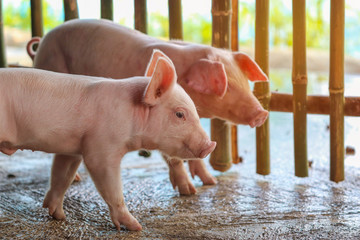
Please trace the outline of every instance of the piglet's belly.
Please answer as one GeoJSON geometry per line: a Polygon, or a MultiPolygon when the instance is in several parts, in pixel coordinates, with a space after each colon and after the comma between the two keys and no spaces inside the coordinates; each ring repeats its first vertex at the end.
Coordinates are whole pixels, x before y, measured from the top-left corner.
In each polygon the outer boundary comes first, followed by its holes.
{"type": "Polygon", "coordinates": [[[14,147],[13,147],[11,143],[6,141],[4,141],[0,143],[0,152],[4,153],[5,154],[10,156],[11,155],[13,154],[18,150],[14,147]]]}

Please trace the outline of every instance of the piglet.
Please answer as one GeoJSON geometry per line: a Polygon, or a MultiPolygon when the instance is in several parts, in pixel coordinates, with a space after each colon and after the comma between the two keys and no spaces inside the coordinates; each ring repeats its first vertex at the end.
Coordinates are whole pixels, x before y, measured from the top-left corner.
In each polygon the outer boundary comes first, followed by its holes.
{"type": "Polygon", "coordinates": [[[108,205],[113,223],[119,230],[121,223],[131,230],[141,230],[141,225],[129,212],[124,202],[120,174],[120,162],[125,153],[140,149],[157,149],[169,156],[177,158],[204,158],[215,149],[216,143],[211,141],[202,128],[193,102],[183,89],[176,83],[177,79],[174,64],[158,50],[154,50],[145,77],[135,77],[114,81],[110,79],[59,73],[33,69],[0,69],[0,108],[1,112],[0,131],[0,152],[10,155],[20,149],[38,150],[63,156],[62,161],[55,162],[52,169],[50,188],[46,195],[43,206],[49,209],[49,214],[58,219],[64,219],[63,202],[65,192],[71,183],[82,158],[100,194],[108,205]]]}
{"type": "MultiPolygon", "coordinates": [[[[200,117],[209,118],[219,118],[235,124],[245,124],[251,127],[257,127],[262,125],[268,117],[268,111],[264,110],[260,103],[251,91],[248,81],[267,81],[267,77],[255,62],[247,55],[241,52],[233,52],[209,46],[179,41],[164,41],[150,36],[107,20],[85,19],[75,19],[67,22],[53,29],[43,39],[35,38],[30,41],[27,47],[28,53],[34,61],[34,67],[59,72],[116,78],[124,78],[143,74],[147,65],[147,60],[154,49],[159,49],[172,59],[178,75],[178,82],[190,96],[196,105],[200,117]],[[32,45],[41,43],[34,53],[32,45]]],[[[178,188],[181,194],[191,194],[197,192],[188,175],[181,160],[173,164],[169,165],[170,179],[173,186],[178,188]]],[[[216,180],[207,170],[203,160],[189,161],[190,172],[192,176],[198,175],[204,184],[215,184],[216,180]]],[[[61,156],[55,155],[55,161],[62,161],[61,156]]]]}

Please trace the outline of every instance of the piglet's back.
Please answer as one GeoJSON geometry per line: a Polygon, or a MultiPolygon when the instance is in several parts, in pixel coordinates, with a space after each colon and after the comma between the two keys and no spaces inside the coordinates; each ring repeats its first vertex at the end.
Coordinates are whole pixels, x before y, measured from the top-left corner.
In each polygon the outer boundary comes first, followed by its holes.
{"type": "Polygon", "coordinates": [[[87,93],[90,86],[96,83],[96,79],[85,76],[55,73],[36,69],[0,69],[0,106],[2,114],[0,125],[1,129],[0,136],[2,141],[21,143],[24,148],[30,145],[33,150],[45,150],[51,152],[58,152],[57,146],[67,149],[71,152],[75,152],[80,142],[78,138],[83,136],[83,132],[87,129],[84,125],[91,124],[92,112],[87,111],[86,106],[89,102],[87,93]],[[35,145],[28,139],[38,139],[35,145]],[[62,142],[68,146],[58,146],[62,142]]]}

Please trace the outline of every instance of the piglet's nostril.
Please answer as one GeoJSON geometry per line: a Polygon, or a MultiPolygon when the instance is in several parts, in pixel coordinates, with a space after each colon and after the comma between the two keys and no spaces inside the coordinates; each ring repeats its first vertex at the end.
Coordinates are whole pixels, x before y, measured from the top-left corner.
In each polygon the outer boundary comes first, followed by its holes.
{"type": "Polygon", "coordinates": [[[212,141],[208,141],[210,142],[207,142],[207,145],[206,143],[203,149],[200,153],[199,157],[201,158],[205,158],[207,156],[214,150],[216,146],[216,142],[212,141]]]}
{"type": "Polygon", "coordinates": [[[262,125],[266,120],[269,114],[268,111],[264,110],[262,111],[252,119],[249,123],[250,127],[258,127],[262,125]]]}

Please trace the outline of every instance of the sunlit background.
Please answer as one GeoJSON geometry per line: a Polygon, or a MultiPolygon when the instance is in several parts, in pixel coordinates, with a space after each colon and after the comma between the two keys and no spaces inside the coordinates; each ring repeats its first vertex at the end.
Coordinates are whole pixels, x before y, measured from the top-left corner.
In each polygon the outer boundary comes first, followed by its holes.
{"type": "MultiPolygon", "coordinates": [[[[330,0],[308,0],[306,16],[307,20],[308,94],[328,95],[328,83],[330,19],[330,0]]],[[[292,5],[290,0],[270,0],[270,81],[271,91],[292,93],[291,73],[292,49],[292,5]]],[[[6,46],[8,63],[16,63],[27,66],[31,66],[31,60],[27,55],[25,49],[26,42],[30,39],[30,0],[3,0],[3,6],[6,46]]],[[[345,27],[345,49],[346,57],[345,96],[360,96],[360,76],[360,2],[356,0],[346,0],[345,27]]],[[[211,45],[211,0],[182,0],[184,40],[211,45]]],[[[319,153],[324,161],[317,161],[327,167],[329,156],[329,132],[327,128],[329,124],[329,116],[308,115],[308,151],[310,160],[319,159],[319,153]]],[[[284,149],[291,158],[293,150],[293,143],[292,114],[271,112],[271,151],[272,157],[282,157],[284,149]]],[[[252,55],[254,50],[255,0],[239,0],[239,41],[240,49],[252,55]]],[[[148,34],[163,39],[168,39],[168,0],[149,0],[147,4],[148,16],[148,34]]],[[[63,9],[63,1],[55,0],[43,0],[43,11],[45,34],[53,28],[62,23],[64,18],[63,9]]],[[[133,1],[125,0],[114,0],[114,22],[133,28],[134,24],[134,10],[133,1]]],[[[346,117],[345,126],[345,145],[354,147],[359,151],[360,121],[355,117],[346,117]]],[[[239,126],[240,150],[243,154],[249,154],[253,157],[255,149],[255,133],[247,126],[239,126]],[[244,142],[254,142],[244,146],[244,142]]],[[[100,0],[78,0],[79,14],[80,18],[100,18],[100,0]]],[[[359,165],[359,156],[358,152],[353,156],[347,156],[346,165],[359,165]]],[[[209,120],[203,120],[204,127],[209,131],[209,120]]]]}

